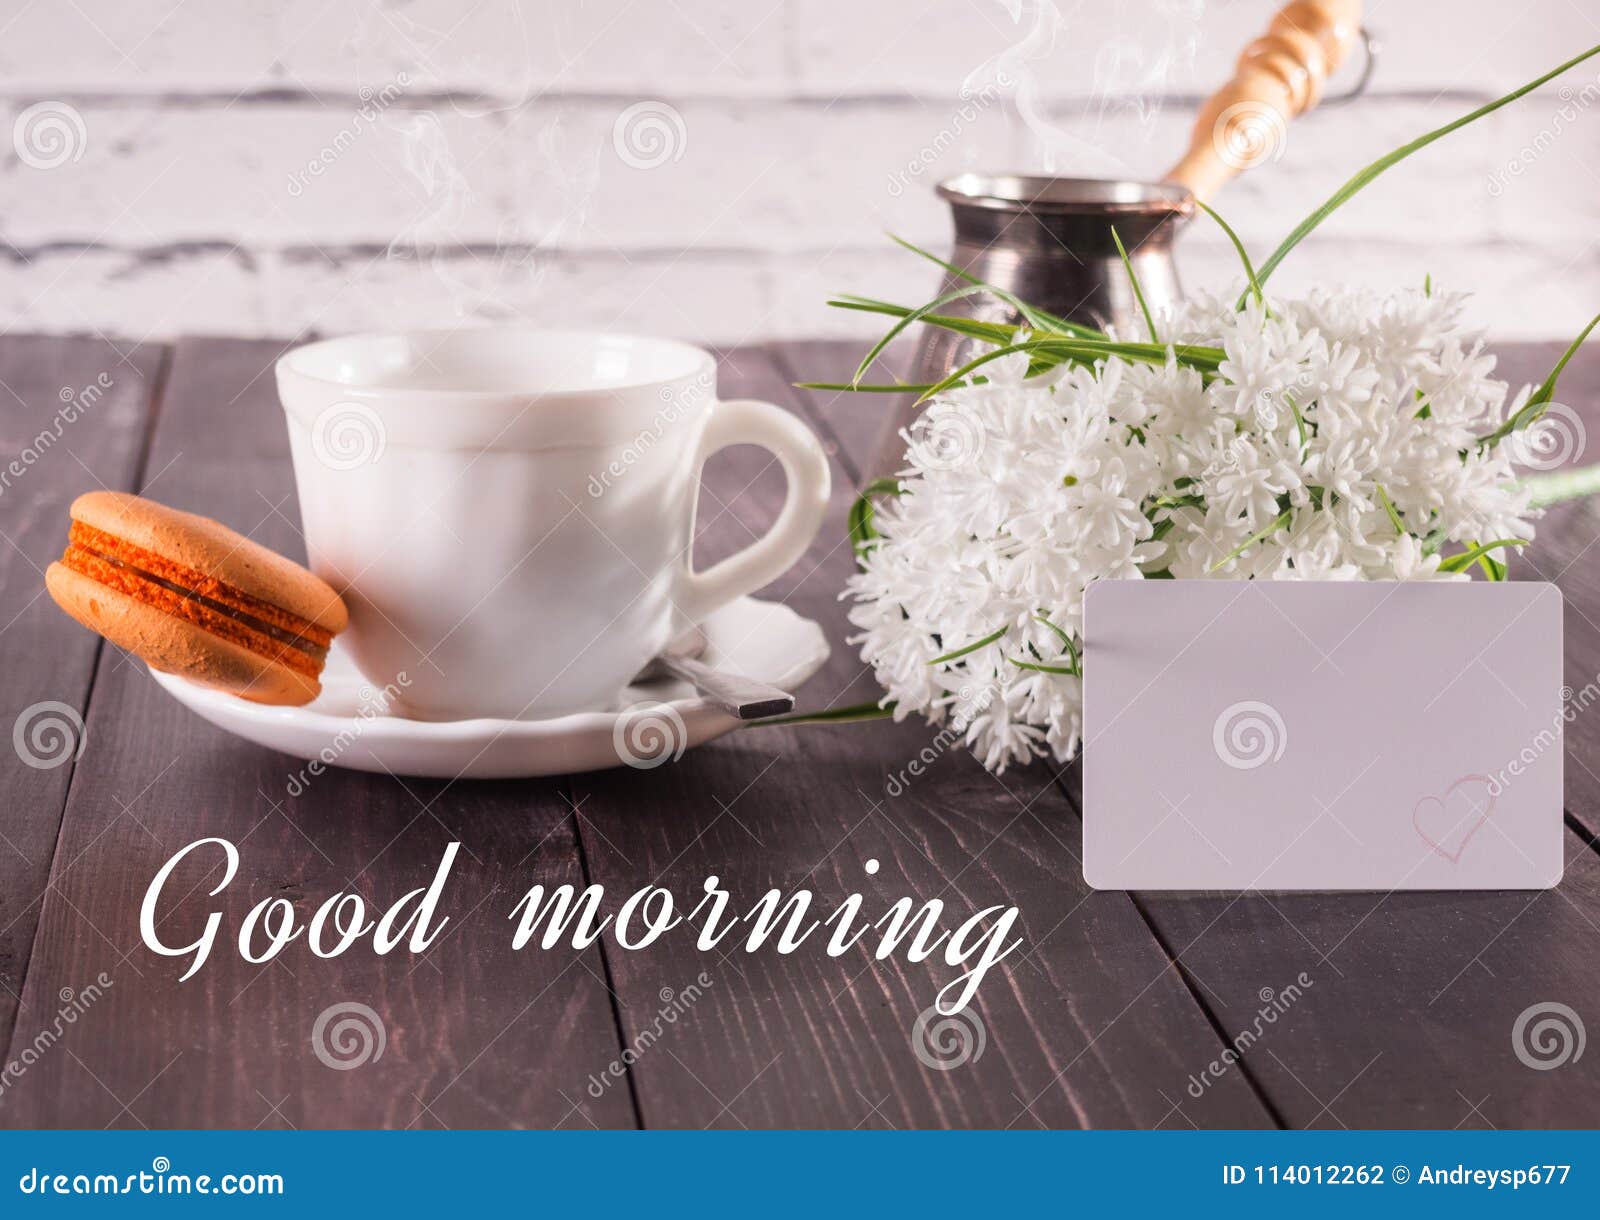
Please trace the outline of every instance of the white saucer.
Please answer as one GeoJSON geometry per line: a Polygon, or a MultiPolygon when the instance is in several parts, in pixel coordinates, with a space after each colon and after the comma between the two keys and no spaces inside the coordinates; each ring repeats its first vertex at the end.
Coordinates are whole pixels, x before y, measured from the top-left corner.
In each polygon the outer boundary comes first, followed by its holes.
{"type": "MultiPolygon", "coordinates": [[[[328,766],[412,776],[455,778],[496,778],[559,775],[624,765],[651,769],[737,727],[741,723],[698,695],[686,684],[670,680],[629,687],[611,709],[542,720],[479,719],[445,722],[416,721],[389,714],[336,641],[329,654],[318,699],[300,708],[256,704],[153,670],[154,679],[180,702],[211,723],[255,743],[328,766]]],[[[725,606],[703,624],[708,641],[704,661],[792,692],[826,663],[830,649],[820,626],[783,605],[746,597],[725,606]]]]}

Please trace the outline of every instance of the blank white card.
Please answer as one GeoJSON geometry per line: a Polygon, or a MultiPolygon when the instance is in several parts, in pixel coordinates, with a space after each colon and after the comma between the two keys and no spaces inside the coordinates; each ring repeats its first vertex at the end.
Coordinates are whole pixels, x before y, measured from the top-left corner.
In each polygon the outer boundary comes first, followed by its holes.
{"type": "Polygon", "coordinates": [[[1563,783],[1562,596],[1554,586],[1532,582],[1362,583],[1177,581],[1097,581],[1085,602],[1083,800],[1085,878],[1093,887],[1119,889],[1533,889],[1555,886],[1563,872],[1563,783]]]}

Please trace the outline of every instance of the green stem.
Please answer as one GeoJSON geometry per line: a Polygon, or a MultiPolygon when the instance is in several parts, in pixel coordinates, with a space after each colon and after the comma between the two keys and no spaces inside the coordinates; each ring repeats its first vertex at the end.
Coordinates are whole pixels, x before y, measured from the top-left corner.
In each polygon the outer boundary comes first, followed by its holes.
{"type": "MultiPolygon", "coordinates": [[[[1258,269],[1257,285],[1263,285],[1289,252],[1322,223],[1324,219],[1388,168],[1439,139],[1507,105],[1600,52],[1600,44],[1569,60],[1525,85],[1379,158],[1352,177],[1289,234],[1258,269]]],[[[1242,303],[1249,290],[1239,298],[1242,303]]]]}
{"type": "Polygon", "coordinates": [[[875,701],[809,713],[802,713],[748,722],[741,728],[755,728],[786,725],[850,723],[888,718],[893,716],[896,705],[892,701],[881,705],[875,701]]]}
{"type": "Polygon", "coordinates": [[[1531,506],[1539,508],[1600,494],[1600,463],[1567,468],[1546,473],[1531,475],[1521,480],[1519,486],[1532,492],[1531,506]]]}

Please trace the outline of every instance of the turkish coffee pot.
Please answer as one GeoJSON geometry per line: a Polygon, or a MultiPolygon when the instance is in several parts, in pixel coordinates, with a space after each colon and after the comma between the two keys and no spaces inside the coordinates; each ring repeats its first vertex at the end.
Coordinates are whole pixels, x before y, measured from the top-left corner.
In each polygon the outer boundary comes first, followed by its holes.
{"type": "MultiPolygon", "coordinates": [[[[1046,313],[1128,335],[1136,334],[1138,305],[1111,230],[1116,229],[1151,311],[1177,303],[1183,297],[1173,244],[1199,207],[1236,174],[1278,155],[1289,120],[1316,106],[1359,96],[1370,78],[1378,47],[1361,25],[1361,0],[1292,0],[1275,14],[1266,33],[1243,49],[1231,78],[1200,107],[1186,154],[1161,180],[1154,182],[968,172],[940,183],[937,190],[952,208],[955,240],[949,263],[1046,313]],[[1359,80],[1341,97],[1322,99],[1324,85],[1359,41],[1366,55],[1359,80]]],[[[934,384],[986,349],[982,343],[939,328],[925,327],[912,370],[915,384],[934,384]]],[[[1005,302],[984,293],[955,299],[940,309],[946,314],[1012,323],[1021,319],[1005,302]]],[[[875,473],[890,473],[903,463],[901,432],[918,408],[908,395],[886,433],[875,473]]],[[[966,281],[949,272],[939,292],[961,288],[966,281]]]]}

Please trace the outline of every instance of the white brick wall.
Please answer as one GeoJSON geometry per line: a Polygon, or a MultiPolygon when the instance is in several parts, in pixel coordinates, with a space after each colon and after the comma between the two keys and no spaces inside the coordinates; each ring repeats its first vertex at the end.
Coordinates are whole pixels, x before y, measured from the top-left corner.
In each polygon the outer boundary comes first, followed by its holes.
{"type": "MultiPolygon", "coordinates": [[[[1020,42],[1032,20],[1031,0],[1019,29],[1000,0],[608,0],[582,3],[420,0],[402,6],[318,0],[260,4],[239,0],[6,0],[0,11],[0,118],[15,138],[0,142],[0,323],[15,331],[97,330],[137,336],[195,331],[282,334],[506,316],[634,328],[725,342],[771,336],[861,333],[866,322],[822,307],[830,289],[919,298],[932,287],[924,266],[886,244],[886,229],[941,248],[949,229],[931,184],[963,168],[1034,168],[1158,177],[1181,152],[1195,99],[1222,79],[1239,47],[1266,24],[1273,0],[1063,0],[1056,49],[1029,62],[1039,104],[1059,134],[1041,141],[1009,103],[961,106],[966,74],[1020,42]],[[619,115],[642,101],[669,107],[670,156],[652,169],[625,163],[613,140],[619,115]],[[16,144],[50,118],[64,121],[69,156],[16,144]]],[[[1478,319],[1502,337],[1569,336],[1600,304],[1600,66],[1584,65],[1567,79],[1429,150],[1362,194],[1283,267],[1281,283],[1438,280],[1478,291],[1478,319]],[[1505,168],[1528,148],[1528,166],[1513,178],[1505,168]]],[[[1371,96],[1348,107],[1318,111],[1291,129],[1282,157],[1237,181],[1215,202],[1260,253],[1360,164],[1600,40],[1600,17],[1585,0],[1375,0],[1367,9],[1386,46],[1371,96]]],[[[1187,282],[1220,284],[1234,275],[1230,252],[1204,221],[1181,244],[1187,282]]]]}

